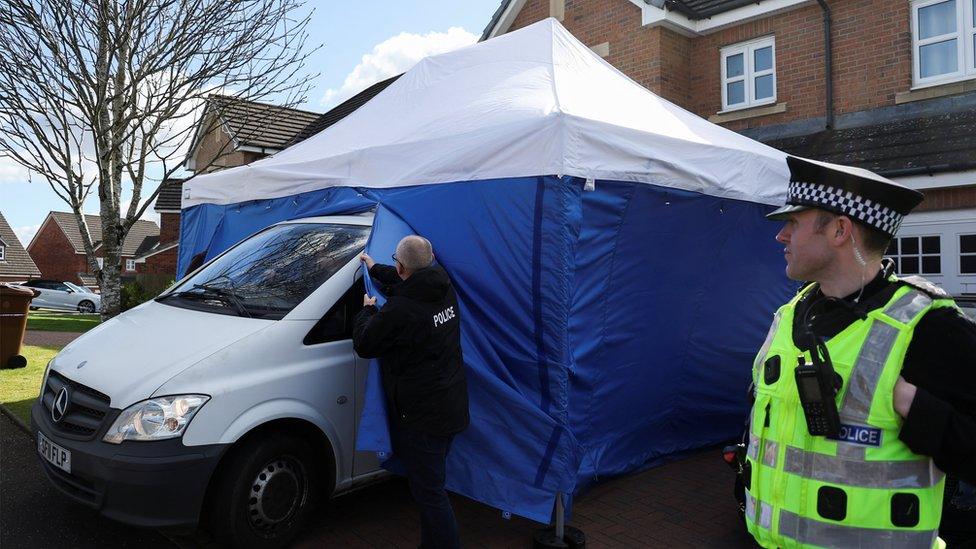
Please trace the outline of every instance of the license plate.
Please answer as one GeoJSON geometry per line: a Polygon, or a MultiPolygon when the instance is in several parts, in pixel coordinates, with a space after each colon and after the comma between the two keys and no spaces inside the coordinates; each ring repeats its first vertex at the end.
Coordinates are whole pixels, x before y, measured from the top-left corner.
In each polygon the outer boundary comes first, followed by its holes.
{"type": "Polygon", "coordinates": [[[71,472],[71,451],[56,444],[39,432],[37,432],[37,438],[38,451],[43,458],[53,465],[69,473],[71,472]]]}

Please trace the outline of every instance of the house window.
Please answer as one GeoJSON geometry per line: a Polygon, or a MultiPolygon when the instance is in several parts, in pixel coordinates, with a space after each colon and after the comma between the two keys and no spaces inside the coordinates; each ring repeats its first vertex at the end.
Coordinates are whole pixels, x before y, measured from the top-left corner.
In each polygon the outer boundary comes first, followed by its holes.
{"type": "Polygon", "coordinates": [[[897,273],[902,275],[923,274],[929,274],[934,275],[941,274],[941,236],[907,236],[893,239],[887,251],[886,256],[894,260],[897,273]]]}
{"type": "Polygon", "coordinates": [[[104,259],[105,258],[96,258],[96,262],[98,267],[98,269],[103,269],[104,259]]]}
{"type": "Polygon", "coordinates": [[[913,56],[914,81],[916,85],[936,84],[971,78],[976,78],[976,0],[917,0],[912,3],[913,56]]]}
{"type": "Polygon", "coordinates": [[[1,244],[0,245],[0,260],[5,260],[5,246],[1,244]]]}
{"type": "Polygon", "coordinates": [[[723,110],[732,110],[773,103],[776,99],[775,45],[773,36],[726,47],[721,49],[722,104],[723,110]]]}
{"type": "Polygon", "coordinates": [[[959,236],[960,240],[960,274],[976,274],[976,234],[964,234],[959,236]]]}
{"type": "Polygon", "coordinates": [[[126,271],[135,271],[136,269],[135,264],[135,260],[131,259],[127,259],[125,265],[126,271]]]}

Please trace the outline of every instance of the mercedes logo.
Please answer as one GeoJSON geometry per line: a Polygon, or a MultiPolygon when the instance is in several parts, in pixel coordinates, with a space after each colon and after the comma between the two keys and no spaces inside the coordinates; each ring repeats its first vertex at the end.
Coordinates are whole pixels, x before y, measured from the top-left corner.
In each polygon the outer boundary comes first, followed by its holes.
{"type": "Polygon", "coordinates": [[[68,409],[69,401],[69,395],[67,387],[63,387],[58,393],[55,398],[51,413],[53,421],[56,423],[60,422],[64,417],[68,409]]]}

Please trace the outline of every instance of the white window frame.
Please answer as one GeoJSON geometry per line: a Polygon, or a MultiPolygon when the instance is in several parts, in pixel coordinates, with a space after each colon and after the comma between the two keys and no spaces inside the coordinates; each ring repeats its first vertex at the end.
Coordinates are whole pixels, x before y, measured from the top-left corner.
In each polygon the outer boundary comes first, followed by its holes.
{"type": "Polygon", "coordinates": [[[125,264],[126,270],[127,272],[136,270],[135,261],[134,259],[127,259],[125,260],[125,264]]]}
{"type": "Polygon", "coordinates": [[[720,51],[722,112],[735,111],[775,103],[777,96],[776,52],[774,35],[761,38],[724,47],[720,51]],[[771,97],[755,100],[755,78],[771,74],[773,78],[773,93],[771,97]],[[770,70],[754,71],[755,51],[767,47],[772,47],[772,61],[770,70]],[[745,102],[729,105],[727,93],[728,84],[742,80],[745,82],[745,102]],[[743,75],[729,78],[727,74],[727,58],[741,53],[743,56],[743,75]]]}
{"type": "Polygon", "coordinates": [[[0,260],[5,260],[5,250],[6,246],[2,244],[0,244],[0,260]]]}
{"type": "Polygon", "coordinates": [[[96,259],[96,262],[99,269],[103,269],[104,267],[104,258],[99,257],[94,259],[96,259]]]}
{"type": "Polygon", "coordinates": [[[896,264],[896,274],[903,275],[938,276],[944,275],[944,249],[942,239],[942,234],[911,234],[907,235],[893,237],[898,243],[898,254],[892,254],[885,253],[884,256],[888,258],[897,259],[896,264]],[[939,253],[927,253],[923,251],[923,246],[922,239],[932,237],[939,238],[939,253]],[[939,272],[935,273],[924,273],[923,263],[925,257],[939,257],[939,272]],[[916,273],[903,273],[901,266],[901,258],[913,258],[918,259],[918,268],[916,273]],[[916,239],[918,244],[918,252],[911,254],[903,254],[902,239],[916,239]]]}
{"type": "Polygon", "coordinates": [[[962,252],[962,236],[976,236],[976,233],[957,233],[958,255],[958,275],[962,277],[969,277],[976,276],[976,272],[968,273],[963,272],[962,265],[962,258],[965,257],[976,256],[976,253],[972,252],[962,252]]]}
{"type": "Polygon", "coordinates": [[[945,2],[951,0],[913,0],[911,6],[912,55],[913,61],[913,88],[920,88],[971,79],[976,79],[976,53],[973,42],[976,36],[976,25],[974,25],[973,0],[956,0],[956,28],[954,32],[920,40],[918,30],[918,13],[920,9],[945,2]],[[957,48],[957,68],[955,72],[925,78],[921,78],[920,57],[920,46],[941,42],[956,38],[957,48]]]}

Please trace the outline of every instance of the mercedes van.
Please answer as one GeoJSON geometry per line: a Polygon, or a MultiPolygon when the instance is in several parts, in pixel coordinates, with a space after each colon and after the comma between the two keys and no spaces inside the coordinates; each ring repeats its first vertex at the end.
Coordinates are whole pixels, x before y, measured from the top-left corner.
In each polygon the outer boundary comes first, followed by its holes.
{"type": "Polygon", "coordinates": [[[219,540],[233,547],[276,546],[286,543],[302,528],[317,501],[351,489],[384,474],[374,453],[354,451],[368,362],[355,356],[351,339],[353,317],[361,308],[364,289],[359,258],[370,234],[372,215],[306,218],[275,224],[249,237],[198,268],[155,299],[103,323],[65,347],[47,366],[40,397],[30,411],[39,457],[48,479],[65,494],[115,520],[149,528],[208,526],[219,540]]]}

